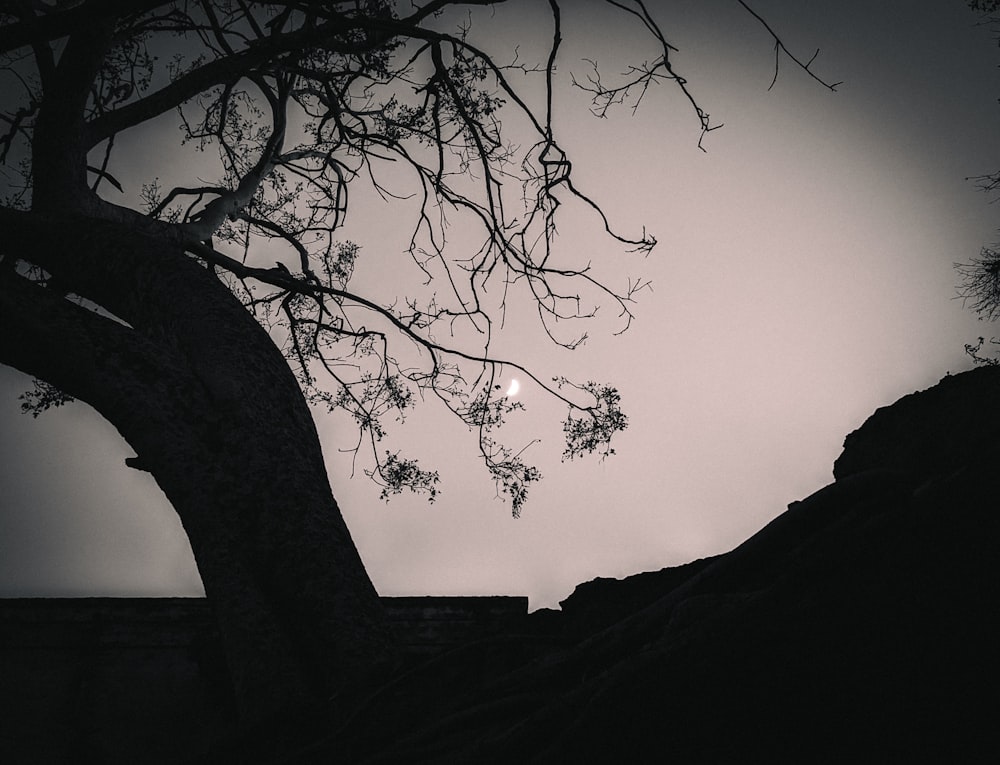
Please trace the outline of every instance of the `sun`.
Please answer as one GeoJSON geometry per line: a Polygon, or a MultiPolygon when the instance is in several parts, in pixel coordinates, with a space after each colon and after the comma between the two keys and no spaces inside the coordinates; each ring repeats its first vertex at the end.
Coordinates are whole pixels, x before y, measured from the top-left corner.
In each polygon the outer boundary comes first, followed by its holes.
{"type": "Polygon", "coordinates": [[[505,395],[508,397],[513,397],[517,395],[520,389],[520,383],[516,378],[512,378],[507,391],[505,395]]]}

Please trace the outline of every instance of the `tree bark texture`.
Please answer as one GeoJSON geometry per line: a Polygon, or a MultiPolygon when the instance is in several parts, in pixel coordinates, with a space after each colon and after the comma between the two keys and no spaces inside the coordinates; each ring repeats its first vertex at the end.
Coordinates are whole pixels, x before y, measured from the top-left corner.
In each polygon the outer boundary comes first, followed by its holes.
{"type": "Polygon", "coordinates": [[[90,404],[119,430],[138,455],[137,464],[150,472],[180,515],[222,634],[240,713],[245,720],[262,719],[320,699],[389,656],[392,642],[378,600],[332,494],[312,417],[286,361],[265,331],[211,271],[189,258],[180,247],[139,232],[126,225],[84,217],[4,210],[0,215],[4,235],[0,245],[0,361],[37,377],[90,404]],[[27,279],[11,266],[13,258],[37,264],[54,276],[47,287],[27,279]],[[65,298],[54,287],[57,281],[106,310],[102,314],[65,298]]]}
{"type": "MultiPolygon", "coordinates": [[[[262,719],[323,698],[388,657],[392,643],[379,602],[331,492],[315,426],[293,373],[270,337],[212,270],[190,257],[180,228],[103,201],[88,184],[88,153],[96,147],[95,116],[87,112],[123,15],[159,4],[102,0],[85,6],[86,21],[54,48],[47,41],[66,32],[48,27],[71,19],[68,13],[31,16],[7,29],[0,50],[31,44],[42,90],[31,134],[31,211],[0,207],[0,361],[37,377],[89,404],[114,425],[137,454],[135,465],[150,472],[180,516],[219,624],[240,712],[246,720],[262,719]]],[[[179,94],[166,87],[169,103],[154,99],[154,108],[165,111],[213,84],[198,81],[179,94]]],[[[146,102],[137,111],[119,112],[109,135],[140,124],[150,116],[146,102]]]]}

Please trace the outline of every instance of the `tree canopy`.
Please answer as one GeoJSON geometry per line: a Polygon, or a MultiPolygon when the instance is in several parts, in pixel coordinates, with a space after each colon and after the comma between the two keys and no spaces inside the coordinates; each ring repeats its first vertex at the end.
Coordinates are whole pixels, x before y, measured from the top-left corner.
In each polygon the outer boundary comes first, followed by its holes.
{"type": "MultiPolygon", "coordinates": [[[[554,245],[562,207],[584,208],[597,217],[613,245],[647,254],[657,242],[648,232],[619,233],[587,191],[576,187],[570,158],[558,142],[553,96],[562,36],[562,8],[555,0],[544,4],[550,24],[544,60],[525,63],[516,48],[501,54],[480,48],[470,7],[507,3],[279,2],[91,2],[21,5],[8,10],[1,18],[6,132],[0,143],[6,189],[4,211],[58,209],[134,226],[179,246],[236,293],[282,348],[311,403],[352,416],[384,496],[409,488],[436,497],[438,474],[382,445],[387,422],[401,419],[420,398],[437,400],[474,430],[483,462],[517,514],[539,472],[494,434],[520,403],[505,397],[500,377],[515,370],[567,405],[565,457],[612,454],[612,438],[628,425],[615,387],[604,383],[541,378],[512,358],[495,356],[494,342],[510,310],[532,308],[550,341],[575,349],[588,335],[573,325],[613,309],[621,333],[631,324],[633,299],[647,282],[615,273],[612,280],[596,274],[590,252],[565,252],[554,245]],[[403,282],[376,296],[351,280],[367,246],[338,237],[361,187],[396,202],[411,233],[405,250],[425,284],[403,282]],[[159,146],[155,154],[183,168],[183,147],[201,154],[191,176],[165,187],[158,175],[175,175],[150,151],[148,167],[116,169],[116,142],[129,131],[147,130],[164,144],[164,120],[180,123],[182,147],[159,146]]],[[[668,82],[680,91],[703,136],[715,127],[674,63],[676,51],[643,2],[609,3],[636,21],[650,56],[611,80],[594,68],[573,82],[589,94],[598,117],[621,105],[635,108],[652,86],[668,82]]],[[[113,307],[21,252],[14,258],[18,272],[42,285],[63,286],[91,308],[115,315],[113,307]]],[[[24,403],[33,412],[66,398],[43,381],[24,403]]],[[[406,266],[380,254],[386,281],[397,282],[406,266]]],[[[788,52],[775,34],[775,55],[788,52]]]]}

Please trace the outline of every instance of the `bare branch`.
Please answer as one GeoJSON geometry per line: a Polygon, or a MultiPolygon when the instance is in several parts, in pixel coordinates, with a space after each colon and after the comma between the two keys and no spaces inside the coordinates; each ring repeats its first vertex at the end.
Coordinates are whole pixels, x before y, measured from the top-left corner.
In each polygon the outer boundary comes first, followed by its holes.
{"type": "Polygon", "coordinates": [[[812,71],[811,66],[820,53],[818,48],[806,63],[801,60],[787,48],[782,40],[764,18],[753,9],[743,0],[737,0],[741,6],[763,26],[774,41],[775,62],[773,78],[768,90],[772,88],[776,82],[779,74],[780,54],[784,53],[793,63],[805,72],[815,81],[834,93],[842,82],[831,83],[818,76],[812,71]]]}

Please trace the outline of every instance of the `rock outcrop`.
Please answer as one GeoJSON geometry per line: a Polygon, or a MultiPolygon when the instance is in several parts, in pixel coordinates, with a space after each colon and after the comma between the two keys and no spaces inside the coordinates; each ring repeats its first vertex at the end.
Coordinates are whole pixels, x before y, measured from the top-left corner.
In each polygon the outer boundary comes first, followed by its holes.
{"type": "MultiPolygon", "coordinates": [[[[726,762],[973,762],[993,757],[998,675],[995,656],[995,625],[1000,623],[1000,580],[995,573],[1000,527],[996,404],[1000,371],[986,369],[946,378],[940,385],[880,410],[848,438],[832,484],[797,503],[733,551],[702,562],[618,581],[602,580],[580,586],[564,604],[564,614],[530,615],[519,649],[531,658],[513,668],[479,673],[473,683],[457,682],[436,694],[433,715],[392,730],[393,743],[374,752],[351,748],[351,734],[339,739],[362,763],[726,762]],[[539,643],[545,634],[558,636],[562,642],[539,643]]],[[[358,716],[353,734],[370,743],[364,731],[386,730],[386,716],[376,708],[358,716]]],[[[460,662],[440,671],[439,677],[461,678],[460,662]]]]}
{"type": "Polygon", "coordinates": [[[985,366],[962,374],[947,376],[931,388],[905,396],[890,406],[880,408],[858,429],[846,437],[843,452],[834,464],[834,475],[837,479],[875,468],[904,471],[918,478],[942,475],[980,461],[996,457],[1000,420],[1000,366],[985,366]]]}

